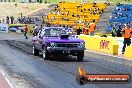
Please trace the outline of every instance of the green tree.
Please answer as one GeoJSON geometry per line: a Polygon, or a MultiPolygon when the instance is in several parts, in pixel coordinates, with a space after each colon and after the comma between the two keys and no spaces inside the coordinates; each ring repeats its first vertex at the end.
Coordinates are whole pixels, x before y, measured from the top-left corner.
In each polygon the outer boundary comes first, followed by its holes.
{"type": "Polygon", "coordinates": [[[47,0],[45,0],[45,4],[47,4],[47,0]]]}
{"type": "Polygon", "coordinates": [[[42,0],[38,1],[41,3],[42,3],[42,0]]]}
{"type": "Polygon", "coordinates": [[[37,0],[38,3],[40,0],[37,0]]]}

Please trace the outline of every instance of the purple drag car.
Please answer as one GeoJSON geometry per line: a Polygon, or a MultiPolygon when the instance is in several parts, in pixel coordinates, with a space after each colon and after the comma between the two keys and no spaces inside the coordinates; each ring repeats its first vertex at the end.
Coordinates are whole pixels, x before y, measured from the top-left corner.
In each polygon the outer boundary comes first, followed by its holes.
{"type": "Polygon", "coordinates": [[[52,55],[59,56],[61,55],[62,56],[69,56],[67,55],[77,56],[78,61],[82,61],[84,56],[85,45],[84,41],[78,38],[76,38],[71,34],[67,33],[67,29],[66,31],[63,27],[45,27],[41,30],[40,30],[38,34],[36,35],[38,36],[34,36],[32,42],[33,40],[33,53],[35,56],[39,55],[39,52],[41,52],[43,57],[43,59],[50,59],[48,58],[52,55]]]}

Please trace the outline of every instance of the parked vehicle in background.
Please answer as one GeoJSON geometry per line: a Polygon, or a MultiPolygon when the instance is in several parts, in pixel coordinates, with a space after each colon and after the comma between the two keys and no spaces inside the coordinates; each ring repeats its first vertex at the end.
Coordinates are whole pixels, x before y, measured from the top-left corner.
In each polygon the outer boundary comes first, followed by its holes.
{"type": "Polygon", "coordinates": [[[52,55],[56,56],[61,55],[62,57],[65,56],[71,55],[73,56],[77,56],[77,59],[80,61],[82,61],[84,56],[85,45],[84,41],[78,38],[76,38],[72,36],[67,33],[67,29],[66,31],[63,27],[45,27],[41,30],[40,30],[38,34],[36,35],[38,36],[34,36],[32,42],[33,40],[33,54],[35,55],[39,55],[39,52],[42,52],[43,59],[50,59],[48,58],[52,55]]]}
{"type": "Polygon", "coordinates": [[[13,32],[17,32],[18,31],[23,32],[23,26],[11,26],[7,29],[9,29],[9,31],[13,32]]]}

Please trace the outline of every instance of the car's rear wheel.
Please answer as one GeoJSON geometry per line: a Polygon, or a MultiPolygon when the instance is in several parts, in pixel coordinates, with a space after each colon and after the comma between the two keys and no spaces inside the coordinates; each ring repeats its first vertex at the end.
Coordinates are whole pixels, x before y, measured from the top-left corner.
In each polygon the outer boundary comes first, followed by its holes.
{"type": "Polygon", "coordinates": [[[34,45],[33,44],[33,48],[32,51],[33,55],[38,56],[39,55],[39,51],[36,49],[34,45]]]}
{"type": "Polygon", "coordinates": [[[45,47],[42,52],[42,58],[45,60],[49,59],[49,54],[47,50],[46,49],[45,47]]]}

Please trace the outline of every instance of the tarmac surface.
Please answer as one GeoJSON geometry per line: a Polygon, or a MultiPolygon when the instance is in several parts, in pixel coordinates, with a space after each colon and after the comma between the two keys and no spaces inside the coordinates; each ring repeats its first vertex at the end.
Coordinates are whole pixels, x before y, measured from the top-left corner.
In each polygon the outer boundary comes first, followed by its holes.
{"type": "Polygon", "coordinates": [[[6,80],[0,71],[0,88],[10,88],[10,87],[6,80]]]}
{"type": "Polygon", "coordinates": [[[76,80],[76,73],[79,66],[83,67],[87,72],[89,74],[128,74],[132,75],[132,60],[128,60],[110,56],[99,54],[93,52],[85,51],[85,56],[84,61],[80,62],[77,61],[75,57],[63,57],[65,58],[59,57],[52,57],[52,59],[48,60],[43,60],[41,56],[33,56],[32,53],[32,45],[31,43],[32,35],[28,35],[30,39],[26,40],[23,35],[24,34],[4,33],[0,33],[0,67],[5,70],[6,73],[8,74],[15,84],[16,88],[132,88],[132,83],[126,84],[87,84],[82,86],[77,83],[76,80]]]}

